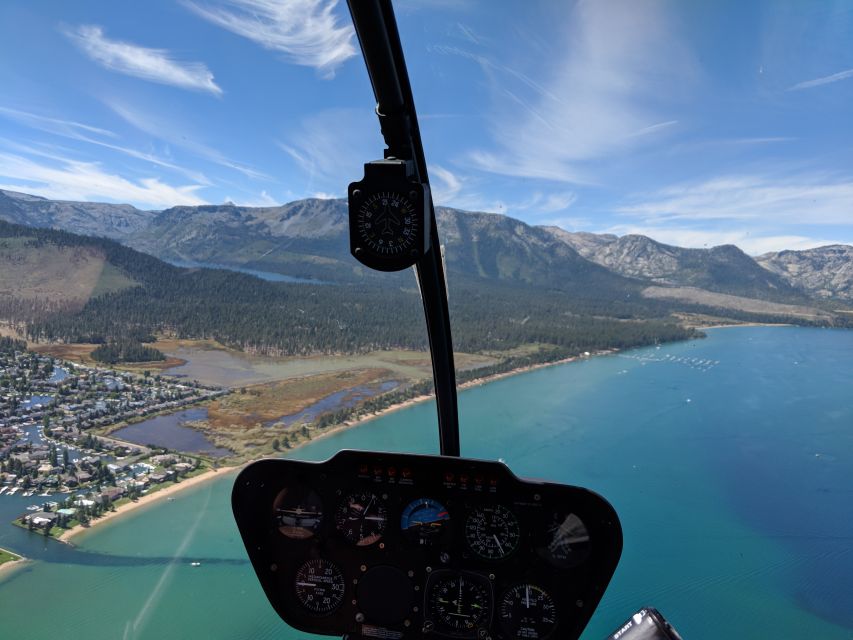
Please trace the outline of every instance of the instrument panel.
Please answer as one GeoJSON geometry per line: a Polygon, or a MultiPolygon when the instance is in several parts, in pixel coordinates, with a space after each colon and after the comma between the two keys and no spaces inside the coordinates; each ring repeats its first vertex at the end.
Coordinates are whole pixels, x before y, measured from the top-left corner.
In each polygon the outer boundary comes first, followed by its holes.
{"type": "Polygon", "coordinates": [[[239,474],[232,493],[232,509],[252,564],[274,609],[291,626],[305,632],[349,638],[434,638],[492,640],[564,640],[578,637],[595,609],[617,565],[622,545],[621,527],[615,511],[603,497],[582,488],[517,478],[504,463],[447,457],[352,451],[346,450],[321,463],[277,459],[254,462],[239,474]]]}

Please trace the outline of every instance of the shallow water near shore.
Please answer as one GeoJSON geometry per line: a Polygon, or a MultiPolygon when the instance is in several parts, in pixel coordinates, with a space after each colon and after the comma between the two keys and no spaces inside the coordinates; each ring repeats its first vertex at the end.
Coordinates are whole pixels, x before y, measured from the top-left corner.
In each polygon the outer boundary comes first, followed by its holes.
{"type": "MultiPolygon", "coordinates": [[[[625,537],[624,558],[584,638],[602,638],[641,605],[661,608],[687,640],[724,637],[850,639],[853,635],[853,549],[853,331],[751,326],[709,331],[709,338],[639,350],[538,370],[461,392],[462,453],[475,458],[503,458],[515,473],[586,486],[609,498],[621,516],[625,537]]],[[[307,638],[306,634],[288,630],[271,610],[249,565],[230,512],[231,474],[138,510],[79,537],[76,550],[52,541],[14,539],[1,545],[38,559],[0,579],[0,636],[53,638],[58,624],[68,638],[307,638]]],[[[345,447],[432,453],[437,450],[434,403],[429,402],[391,414],[300,448],[292,457],[320,460],[345,447]]]]}

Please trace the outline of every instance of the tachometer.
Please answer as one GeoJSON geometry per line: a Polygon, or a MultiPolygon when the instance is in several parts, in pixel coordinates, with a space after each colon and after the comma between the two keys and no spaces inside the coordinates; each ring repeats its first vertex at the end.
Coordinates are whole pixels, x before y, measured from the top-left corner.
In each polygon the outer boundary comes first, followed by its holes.
{"type": "Polygon", "coordinates": [[[489,560],[499,560],[507,557],[513,553],[519,545],[520,537],[519,523],[517,517],[507,508],[501,505],[476,507],[467,518],[465,526],[465,537],[468,545],[473,552],[482,558],[489,560]]]}
{"type": "Polygon", "coordinates": [[[590,536],[586,527],[580,518],[574,514],[555,513],[545,532],[544,544],[539,553],[557,567],[568,568],[580,565],[590,554],[590,536]]]}
{"type": "Polygon", "coordinates": [[[347,495],[341,502],[336,513],[336,524],[338,529],[346,539],[358,546],[368,546],[374,544],[380,540],[386,528],[387,518],[384,500],[372,492],[364,492],[347,495]]]}
{"type": "Polygon", "coordinates": [[[345,584],[343,575],[338,567],[330,561],[322,559],[313,559],[302,564],[295,574],[294,587],[296,598],[300,605],[311,614],[318,616],[324,616],[332,613],[343,603],[345,584]]]}
{"type": "Polygon", "coordinates": [[[450,520],[450,516],[446,508],[438,502],[430,498],[420,498],[410,503],[403,511],[401,517],[401,528],[408,539],[417,544],[426,545],[434,543],[447,529],[450,520]]]}
{"type": "Polygon", "coordinates": [[[557,625],[557,614],[554,602],[550,595],[543,589],[533,584],[520,584],[507,591],[501,599],[498,610],[498,614],[501,625],[512,640],[543,640],[551,636],[557,625]]]}
{"type": "Polygon", "coordinates": [[[488,627],[491,609],[491,587],[485,579],[475,574],[447,572],[447,573],[435,576],[428,586],[427,603],[427,627],[433,625],[437,631],[458,637],[477,637],[478,629],[488,627]]]}

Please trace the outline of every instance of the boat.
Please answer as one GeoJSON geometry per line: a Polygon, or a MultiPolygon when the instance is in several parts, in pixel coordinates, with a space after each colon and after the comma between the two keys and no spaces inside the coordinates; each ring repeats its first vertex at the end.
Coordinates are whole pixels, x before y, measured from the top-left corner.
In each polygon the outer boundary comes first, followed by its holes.
{"type": "Polygon", "coordinates": [[[13,487],[10,491],[9,489],[8,495],[14,495],[19,489],[19,487],[13,487]]]}
{"type": "Polygon", "coordinates": [[[28,511],[37,511],[41,509],[42,508],[38,505],[31,505],[25,508],[28,511]]]}
{"type": "Polygon", "coordinates": [[[197,567],[201,565],[201,563],[196,561],[195,561],[190,563],[192,565],[190,566],[197,567]]]}
{"type": "Polygon", "coordinates": [[[7,491],[8,487],[3,486],[5,487],[0,487],[0,495],[1,495],[7,491]]]}

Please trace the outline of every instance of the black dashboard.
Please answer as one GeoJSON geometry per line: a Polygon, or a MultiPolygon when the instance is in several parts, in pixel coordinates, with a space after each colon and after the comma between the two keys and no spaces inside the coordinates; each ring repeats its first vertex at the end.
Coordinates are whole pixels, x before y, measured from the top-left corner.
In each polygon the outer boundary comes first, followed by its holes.
{"type": "Polygon", "coordinates": [[[504,463],[447,457],[352,451],[342,451],[326,462],[316,463],[276,459],[254,462],[239,474],[232,493],[232,507],[244,543],[264,591],[278,614],[292,627],[306,632],[352,638],[450,638],[488,640],[565,640],[578,637],[594,611],[616,567],[623,543],[617,514],[605,499],[590,491],[577,487],[517,478],[504,463]]]}

